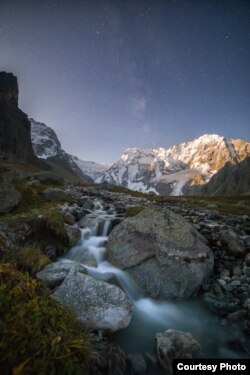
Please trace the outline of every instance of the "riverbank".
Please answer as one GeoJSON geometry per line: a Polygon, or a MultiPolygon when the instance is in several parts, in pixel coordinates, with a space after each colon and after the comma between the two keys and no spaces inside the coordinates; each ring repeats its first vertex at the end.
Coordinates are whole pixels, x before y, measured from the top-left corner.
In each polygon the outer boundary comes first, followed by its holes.
{"type": "MultiPolygon", "coordinates": [[[[3,261],[13,261],[17,263],[18,250],[10,257],[13,252],[13,248],[18,249],[39,243],[39,251],[53,262],[58,257],[64,256],[68,250],[78,243],[81,235],[81,231],[76,223],[85,218],[95,209],[95,200],[100,201],[106,215],[111,215],[115,222],[111,225],[105,221],[99,226],[100,232],[105,230],[108,235],[113,226],[118,227],[122,217],[137,214],[145,207],[154,207],[176,213],[193,225],[207,240],[214,257],[214,266],[212,276],[201,284],[196,296],[192,296],[190,302],[160,302],[157,306],[158,311],[169,311],[162,317],[167,324],[156,326],[152,331],[148,324],[152,316],[156,315],[151,306],[147,305],[149,296],[140,293],[140,303],[133,303],[133,311],[131,323],[124,331],[117,331],[110,340],[117,343],[125,350],[126,355],[122,355],[122,350],[117,347],[113,351],[108,343],[110,355],[113,359],[113,370],[121,360],[115,362],[116,352],[118,357],[123,358],[130,372],[136,369],[131,369],[137,362],[146,364],[147,368],[158,367],[156,356],[153,352],[155,332],[171,328],[178,330],[191,331],[194,337],[199,341],[205,356],[209,356],[209,350],[205,349],[204,341],[210,341],[211,356],[217,351],[213,347],[214,338],[204,329],[201,335],[194,333],[212,325],[215,332],[219,329],[224,332],[232,332],[223,339],[222,347],[226,342],[226,351],[222,351],[218,356],[249,356],[249,258],[250,244],[249,217],[245,215],[222,214],[215,205],[209,207],[198,208],[183,199],[179,201],[168,200],[156,201],[151,197],[131,196],[122,192],[117,192],[91,187],[85,187],[47,182],[38,181],[22,189],[22,199],[12,211],[1,215],[1,252],[3,261]],[[201,321],[195,329],[191,328],[195,310],[201,321]],[[137,311],[150,312],[149,317],[143,318],[137,311]],[[171,308],[174,313],[174,318],[171,323],[171,308]],[[199,308],[195,304],[194,297],[198,300],[199,308]],[[211,309],[212,315],[208,313],[211,309]],[[147,335],[141,334],[145,331],[147,335]]],[[[97,350],[103,346],[107,336],[99,331],[94,340],[97,350]]],[[[23,249],[19,257],[22,261],[17,266],[32,273],[32,268],[24,262],[24,254],[23,249]]],[[[109,360],[106,355],[102,369],[95,365],[96,370],[103,374],[110,371],[107,364],[109,360]]],[[[96,266],[92,260],[87,266],[92,268],[96,266]]],[[[111,276],[111,284],[118,285],[111,276]]],[[[60,285],[65,280],[61,276],[60,285]]]]}

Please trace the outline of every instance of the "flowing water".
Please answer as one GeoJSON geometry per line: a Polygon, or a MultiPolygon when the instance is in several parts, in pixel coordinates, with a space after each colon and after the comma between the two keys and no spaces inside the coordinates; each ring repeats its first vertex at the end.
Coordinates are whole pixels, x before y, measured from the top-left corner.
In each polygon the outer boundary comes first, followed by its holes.
{"type": "Polygon", "coordinates": [[[210,313],[204,305],[198,300],[191,300],[184,302],[170,302],[155,300],[151,298],[142,298],[137,291],[136,285],[127,273],[115,267],[105,260],[105,246],[108,240],[108,236],[114,225],[121,220],[120,216],[114,213],[110,214],[104,211],[100,201],[96,201],[94,211],[83,218],[79,223],[81,227],[81,238],[78,244],[71,249],[61,261],[72,261],[84,264],[87,269],[89,274],[97,279],[106,280],[120,285],[130,299],[133,305],[133,311],[130,325],[125,329],[119,331],[112,335],[112,340],[120,344],[123,349],[126,353],[137,353],[154,355],[155,351],[155,334],[170,328],[191,332],[200,343],[205,357],[239,358],[243,356],[230,348],[230,344],[238,340],[238,332],[220,325],[217,317],[210,313]]]}

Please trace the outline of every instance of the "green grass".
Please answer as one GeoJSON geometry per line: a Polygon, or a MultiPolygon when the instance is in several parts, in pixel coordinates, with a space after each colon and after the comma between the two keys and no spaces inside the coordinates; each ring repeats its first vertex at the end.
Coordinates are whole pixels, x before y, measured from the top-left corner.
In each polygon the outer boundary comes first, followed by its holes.
{"type": "Polygon", "coordinates": [[[114,185],[106,184],[101,185],[103,188],[113,192],[122,193],[129,195],[133,197],[144,198],[150,201],[158,203],[175,204],[187,204],[199,208],[205,208],[210,209],[208,206],[212,204],[217,204],[217,211],[227,214],[245,215],[250,215],[250,196],[225,196],[221,197],[217,196],[210,197],[202,196],[166,196],[152,195],[145,193],[133,191],[123,187],[114,185]],[[245,201],[245,206],[240,207],[234,206],[240,201],[245,201]]]}
{"type": "Polygon", "coordinates": [[[143,206],[132,206],[134,207],[130,207],[126,208],[125,213],[125,217],[132,217],[138,214],[147,207],[143,206]]]}
{"type": "Polygon", "coordinates": [[[1,160],[0,163],[0,167],[3,166],[3,167],[8,169],[9,170],[33,173],[36,173],[41,171],[41,169],[31,164],[26,163],[22,162],[13,162],[5,160],[1,160]]]}
{"type": "Polygon", "coordinates": [[[19,247],[15,247],[8,250],[9,251],[2,252],[2,261],[9,262],[17,267],[18,270],[22,271],[27,272],[32,275],[34,275],[42,269],[51,262],[49,258],[41,251],[38,244],[33,244],[29,246],[19,247]]]}
{"type": "Polygon", "coordinates": [[[216,208],[210,208],[217,210],[222,213],[226,214],[245,215],[250,215],[250,196],[226,197],[219,197],[186,197],[185,199],[187,203],[196,207],[204,208],[210,210],[209,205],[216,205],[216,208]],[[237,203],[241,201],[245,204],[241,206],[237,206],[237,203]]]}
{"type": "Polygon", "coordinates": [[[88,366],[90,362],[95,356],[95,351],[92,344],[89,331],[76,325],[76,320],[72,311],[50,297],[50,293],[48,289],[36,280],[32,278],[26,273],[19,272],[13,265],[0,263],[0,313],[1,319],[0,342],[0,366],[2,374],[25,375],[43,375],[47,374],[54,375],[61,375],[76,374],[83,375],[88,373],[88,366]]]}

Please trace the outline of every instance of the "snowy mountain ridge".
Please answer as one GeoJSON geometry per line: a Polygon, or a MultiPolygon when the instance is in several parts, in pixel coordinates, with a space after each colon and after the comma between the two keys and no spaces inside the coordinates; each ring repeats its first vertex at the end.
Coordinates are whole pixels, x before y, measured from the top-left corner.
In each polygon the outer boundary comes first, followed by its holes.
{"type": "Polygon", "coordinates": [[[192,185],[197,183],[204,184],[208,182],[212,176],[228,162],[235,164],[243,160],[250,155],[250,144],[242,140],[230,139],[214,134],[206,134],[191,141],[172,146],[168,148],[153,148],[149,149],[135,148],[130,148],[126,149],[119,159],[105,172],[101,181],[105,181],[132,189],[150,193],[172,195],[182,195],[188,184],[192,185]]]}
{"type": "Polygon", "coordinates": [[[191,193],[192,187],[204,185],[228,162],[232,164],[236,164],[242,161],[250,155],[250,144],[243,140],[237,139],[230,139],[214,134],[205,134],[196,139],[166,148],[163,147],[146,149],[142,148],[130,148],[126,149],[117,161],[112,165],[81,160],[76,156],[71,155],[62,150],[61,145],[54,130],[46,125],[30,119],[31,123],[31,131],[32,143],[35,154],[39,157],[46,159],[56,159],[58,163],[62,163],[80,177],[88,176],[96,183],[106,182],[126,187],[132,190],[140,191],[154,194],[169,195],[185,195],[191,193]]]}

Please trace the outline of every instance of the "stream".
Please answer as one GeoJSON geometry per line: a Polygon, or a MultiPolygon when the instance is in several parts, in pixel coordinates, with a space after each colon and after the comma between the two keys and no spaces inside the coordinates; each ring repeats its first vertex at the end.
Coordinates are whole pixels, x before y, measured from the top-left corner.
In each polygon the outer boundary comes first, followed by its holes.
{"type": "MultiPolygon", "coordinates": [[[[237,353],[233,348],[233,342],[239,342],[238,331],[228,327],[224,327],[219,324],[219,320],[217,316],[208,311],[207,307],[198,299],[194,300],[169,302],[157,300],[150,298],[144,298],[138,294],[136,285],[127,273],[113,266],[105,260],[105,246],[108,240],[108,236],[114,225],[121,221],[122,217],[114,212],[110,213],[105,211],[100,201],[96,200],[94,210],[81,219],[78,224],[81,230],[81,238],[78,244],[69,250],[69,252],[59,261],[72,261],[81,263],[87,268],[89,275],[100,280],[109,280],[122,288],[130,299],[133,305],[133,311],[131,321],[128,327],[111,335],[111,341],[118,343],[127,354],[132,353],[148,354],[148,356],[155,356],[155,334],[170,328],[189,332],[193,334],[200,344],[206,358],[241,358],[243,353],[237,353]]],[[[165,373],[160,368],[158,374],[165,373]]]]}

